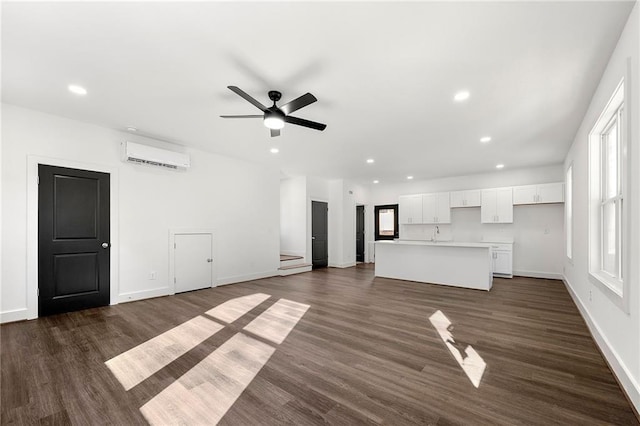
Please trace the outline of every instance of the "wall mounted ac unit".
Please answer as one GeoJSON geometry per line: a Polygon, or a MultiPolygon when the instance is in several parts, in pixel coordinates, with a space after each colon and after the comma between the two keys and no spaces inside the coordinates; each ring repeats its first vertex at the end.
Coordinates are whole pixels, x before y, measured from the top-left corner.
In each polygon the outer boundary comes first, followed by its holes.
{"type": "Polygon", "coordinates": [[[123,142],[123,160],[127,162],[139,163],[174,169],[186,169],[190,167],[190,158],[188,154],[184,154],[128,141],[123,142]]]}

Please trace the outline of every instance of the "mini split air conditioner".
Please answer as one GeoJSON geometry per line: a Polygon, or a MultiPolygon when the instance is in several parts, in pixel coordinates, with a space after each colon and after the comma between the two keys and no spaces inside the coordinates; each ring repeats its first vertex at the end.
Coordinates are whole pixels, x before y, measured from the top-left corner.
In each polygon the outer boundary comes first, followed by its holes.
{"type": "Polygon", "coordinates": [[[174,169],[186,169],[190,167],[190,158],[188,154],[184,154],[128,141],[123,142],[123,160],[127,162],[138,163],[174,169]]]}

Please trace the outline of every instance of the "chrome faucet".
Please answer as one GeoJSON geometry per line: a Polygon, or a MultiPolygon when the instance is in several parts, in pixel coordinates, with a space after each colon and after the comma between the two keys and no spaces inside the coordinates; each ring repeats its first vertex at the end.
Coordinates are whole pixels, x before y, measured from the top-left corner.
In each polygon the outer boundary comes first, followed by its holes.
{"type": "Polygon", "coordinates": [[[438,236],[440,232],[439,227],[438,225],[435,225],[432,236],[432,241],[435,242],[437,241],[437,236],[438,236]]]}

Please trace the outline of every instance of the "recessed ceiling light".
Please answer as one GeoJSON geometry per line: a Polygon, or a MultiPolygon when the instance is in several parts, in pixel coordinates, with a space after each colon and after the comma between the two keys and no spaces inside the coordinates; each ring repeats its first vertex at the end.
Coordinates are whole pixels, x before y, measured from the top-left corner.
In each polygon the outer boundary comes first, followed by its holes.
{"type": "Polygon", "coordinates": [[[375,162],[375,160],[371,158],[370,158],[365,161],[370,164],[371,164],[375,162]]]}
{"type": "Polygon", "coordinates": [[[277,148],[271,148],[270,151],[271,153],[275,154],[279,152],[279,149],[277,148]]]}
{"type": "Polygon", "coordinates": [[[77,95],[81,95],[82,96],[87,94],[87,90],[84,88],[80,86],[76,85],[69,85],[68,88],[69,91],[77,95]]]}
{"type": "Polygon", "coordinates": [[[470,95],[471,94],[467,91],[460,91],[455,94],[454,99],[455,101],[460,102],[468,99],[470,95]]]}
{"type": "Polygon", "coordinates": [[[489,142],[491,141],[491,137],[487,136],[480,138],[480,142],[485,143],[489,142]]]}
{"type": "Polygon", "coordinates": [[[500,164],[496,165],[497,170],[498,169],[500,169],[504,168],[504,164],[500,164]]]}
{"type": "Polygon", "coordinates": [[[379,182],[379,180],[373,180],[374,185],[375,184],[378,184],[379,182]]]}
{"type": "Polygon", "coordinates": [[[407,176],[408,181],[409,180],[412,180],[413,178],[413,176],[407,176]]]}
{"type": "Polygon", "coordinates": [[[129,126],[125,129],[128,131],[133,132],[137,132],[138,129],[136,127],[132,126],[129,126]]]}

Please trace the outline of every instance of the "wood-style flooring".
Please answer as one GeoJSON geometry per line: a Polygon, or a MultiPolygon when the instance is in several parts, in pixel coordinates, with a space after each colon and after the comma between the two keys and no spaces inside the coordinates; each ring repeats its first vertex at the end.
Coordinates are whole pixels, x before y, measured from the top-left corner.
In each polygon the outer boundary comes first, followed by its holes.
{"type": "MultiPolygon", "coordinates": [[[[491,292],[374,278],[371,264],[344,269],[321,269],[298,275],[277,277],[4,325],[0,327],[0,418],[2,424],[146,424],[152,407],[176,403],[165,391],[211,373],[224,348],[252,345],[262,348],[264,365],[258,366],[220,416],[220,425],[409,424],[450,425],[594,425],[599,424],[638,425],[631,408],[605,363],[562,282],[529,278],[495,279],[491,292]],[[122,372],[127,389],[111,370],[120,371],[118,362],[139,352],[157,354],[169,341],[175,356],[160,363],[150,362],[140,376],[127,376],[126,365],[122,372]],[[284,308],[305,305],[285,334],[270,338],[270,319],[284,308]],[[459,364],[469,347],[486,364],[476,387],[459,364]],[[222,310],[215,307],[240,296],[249,311],[222,310]],[[196,337],[183,336],[192,328],[196,337]],[[280,309],[277,301],[287,299],[280,309]],[[438,331],[433,325],[445,323],[438,331]],[[153,399],[161,394],[167,400],[153,399]],[[221,326],[206,323],[216,320],[221,326]]],[[[222,397],[207,399],[206,393],[199,398],[219,408],[224,406],[222,397]]]]}

